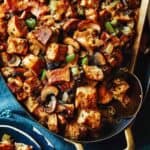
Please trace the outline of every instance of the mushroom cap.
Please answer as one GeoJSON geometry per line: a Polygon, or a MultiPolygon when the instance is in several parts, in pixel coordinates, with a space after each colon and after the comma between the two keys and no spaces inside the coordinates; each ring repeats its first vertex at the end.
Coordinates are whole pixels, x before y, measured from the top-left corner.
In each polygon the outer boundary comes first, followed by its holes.
{"type": "Polygon", "coordinates": [[[19,66],[21,62],[21,58],[20,57],[16,55],[12,55],[11,59],[8,61],[8,66],[11,67],[15,67],[19,66]]]}
{"type": "Polygon", "coordinates": [[[57,96],[59,92],[58,89],[54,86],[49,85],[45,86],[41,92],[41,101],[44,102],[45,102],[48,95],[52,95],[57,96]]]}
{"type": "Polygon", "coordinates": [[[78,27],[79,30],[82,31],[88,29],[93,29],[93,30],[98,32],[99,34],[101,32],[101,28],[99,24],[92,20],[90,20],[86,19],[88,20],[83,20],[79,22],[78,27]]]}

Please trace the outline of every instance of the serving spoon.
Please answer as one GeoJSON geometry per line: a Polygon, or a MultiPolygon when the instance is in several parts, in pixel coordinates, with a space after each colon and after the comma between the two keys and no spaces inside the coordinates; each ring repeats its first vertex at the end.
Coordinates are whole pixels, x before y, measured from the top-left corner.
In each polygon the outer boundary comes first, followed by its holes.
{"type": "MultiPolygon", "coordinates": [[[[115,103],[114,106],[118,114],[121,114],[116,118],[119,120],[123,119],[127,119],[131,120],[130,123],[136,118],[137,114],[139,111],[142,105],[143,99],[143,92],[142,85],[140,81],[136,75],[135,74],[128,71],[126,71],[123,69],[121,70],[119,70],[114,76],[114,78],[121,78],[128,82],[130,86],[129,95],[131,99],[131,101],[127,107],[125,108],[122,107],[120,103],[120,105],[115,103]]],[[[134,150],[134,143],[132,135],[132,132],[130,126],[125,130],[125,134],[127,142],[127,146],[126,150],[134,150]]],[[[67,141],[71,143],[75,146],[77,150],[84,150],[84,148],[80,142],[78,143],[71,140],[65,139],[67,141]]],[[[98,141],[100,140],[101,142],[101,139],[98,139],[98,141]]],[[[93,140],[92,142],[94,142],[93,140]]]]}

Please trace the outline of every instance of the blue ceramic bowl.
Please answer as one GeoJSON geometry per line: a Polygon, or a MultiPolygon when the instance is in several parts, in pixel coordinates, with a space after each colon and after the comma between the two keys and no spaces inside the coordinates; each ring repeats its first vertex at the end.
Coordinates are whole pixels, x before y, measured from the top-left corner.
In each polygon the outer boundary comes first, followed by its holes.
{"type": "Polygon", "coordinates": [[[22,143],[32,146],[34,150],[40,150],[41,148],[37,141],[26,132],[20,129],[19,127],[23,126],[20,124],[16,124],[16,122],[13,126],[12,124],[14,124],[9,121],[5,119],[5,121],[8,123],[3,124],[5,123],[0,123],[0,137],[1,137],[5,134],[7,134],[11,136],[15,141],[15,142],[20,143],[22,143]]]}

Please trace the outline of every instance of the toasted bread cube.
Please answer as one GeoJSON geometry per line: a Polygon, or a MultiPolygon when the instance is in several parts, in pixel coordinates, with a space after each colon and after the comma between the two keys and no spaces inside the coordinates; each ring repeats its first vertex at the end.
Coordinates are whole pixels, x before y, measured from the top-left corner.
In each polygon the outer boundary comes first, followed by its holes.
{"type": "Polygon", "coordinates": [[[102,85],[103,86],[99,87],[98,91],[99,101],[98,102],[102,104],[107,104],[112,101],[113,96],[111,91],[106,88],[106,86],[102,85]]]}
{"type": "Polygon", "coordinates": [[[28,69],[32,70],[32,72],[33,72],[37,75],[39,75],[40,74],[42,69],[43,69],[44,65],[44,64],[42,60],[43,59],[41,59],[37,56],[35,56],[31,54],[25,57],[24,58],[22,62],[23,66],[28,69]]]}
{"type": "Polygon", "coordinates": [[[42,28],[37,28],[35,31],[35,36],[39,42],[45,46],[48,42],[50,39],[52,35],[52,32],[50,28],[46,27],[40,27],[42,28]]]}
{"type": "Polygon", "coordinates": [[[90,66],[84,65],[83,68],[85,72],[86,77],[89,79],[98,81],[103,80],[104,76],[104,75],[101,68],[99,68],[96,66],[90,66]]]}
{"type": "Polygon", "coordinates": [[[112,89],[113,95],[119,95],[125,93],[126,93],[129,88],[129,84],[124,80],[117,78],[119,79],[115,79],[114,82],[114,88],[112,89]]]}
{"type": "Polygon", "coordinates": [[[56,111],[56,112],[61,114],[62,112],[66,118],[70,117],[69,118],[73,116],[74,112],[75,107],[74,109],[74,104],[57,104],[56,111]]]}
{"type": "Polygon", "coordinates": [[[27,145],[23,143],[15,143],[15,150],[32,150],[33,149],[32,146],[27,145]]]}
{"type": "Polygon", "coordinates": [[[68,82],[67,82],[60,84],[59,83],[59,87],[62,92],[64,92],[72,88],[73,88],[74,84],[74,82],[72,81],[68,82]]]}
{"type": "Polygon", "coordinates": [[[66,46],[62,44],[59,44],[53,43],[49,45],[47,49],[46,55],[48,60],[53,61],[64,61],[65,60],[65,56],[67,51],[67,46],[66,46]]]}
{"type": "Polygon", "coordinates": [[[28,95],[27,93],[22,90],[21,90],[16,93],[15,94],[17,98],[18,101],[25,101],[27,99],[28,95]]]}
{"type": "Polygon", "coordinates": [[[84,126],[80,125],[76,122],[72,122],[68,124],[67,123],[65,130],[65,137],[75,140],[82,138],[80,137],[85,137],[85,136],[87,133],[87,128],[84,126]]]}
{"type": "Polygon", "coordinates": [[[82,108],[80,109],[89,108],[95,108],[97,103],[97,96],[96,89],[94,87],[88,86],[84,86],[82,87],[78,87],[76,91],[75,106],[77,108],[82,108]]]}
{"type": "Polygon", "coordinates": [[[46,112],[43,106],[39,106],[35,108],[33,112],[34,116],[39,119],[40,122],[45,124],[46,121],[49,114],[46,112]]]}
{"type": "Polygon", "coordinates": [[[28,51],[28,47],[27,40],[25,39],[13,37],[10,36],[7,41],[8,45],[7,51],[9,54],[13,54],[26,55],[27,51],[28,51]]]}
{"type": "Polygon", "coordinates": [[[29,111],[30,112],[32,113],[39,105],[39,102],[33,97],[29,97],[24,103],[26,107],[29,111]]]}
{"type": "Polygon", "coordinates": [[[29,48],[31,53],[35,55],[37,55],[41,52],[39,51],[45,51],[45,49],[44,45],[41,44],[37,39],[35,35],[36,31],[37,30],[33,30],[33,31],[28,33],[27,35],[27,39],[29,43],[29,48]]]}
{"type": "Polygon", "coordinates": [[[10,59],[10,55],[6,52],[1,52],[0,54],[0,58],[1,62],[3,65],[7,65],[10,59]]]}
{"type": "Polygon", "coordinates": [[[8,29],[7,30],[9,35],[17,37],[24,37],[27,33],[27,26],[25,24],[24,20],[23,20],[16,16],[14,16],[9,20],[8,25],[8,29]]]}
{"type": "Polygon", "coordinates": [[[47,71],[47,76],[49,84],[53,84],[65,82],[69,82],[70,80],[70,72],[69,68],[65,67],[66,68],[54,69],[56,70],[47,71]]]}
{"type": "Polygon", "coordinates": [[[42,88],[40,80],[37,78],[37,77],[33,76],[28,78],[24,81],[23,86],[24,91],[30,95],[34,94],[35,90],[37,92],[35,93],[40,92],[41,88],[42,88]]]}
{"type": "Polygon", "coordinates": [[[63,116],[65,115],[58,114],[58,121],[61,126],[62,124],[62,126],[67,124],[67,121],[65,117],[63,116]]]}
{"type": "Polygon", "coordinates": [[[98,17],[98,15],[97,10],[96,10],[92,8],[88,8],[90,9],[85,9],[85,13],[86,19],[93,20],[93,21],[97,21],[98,17]]]}
{"type": "Polygon", "coordinates": [[[3,67],[2,69],[1,67],[1,71],[3,75],[3,76],[7,78],[12,76],[14,73],[15,69],[11,67],[3,67]]]}
{"type": "Polygon", "coordinates": [[[0,143],[0,150],[14,150],[14,148],[13,144],[9,143],[0,143]]]}
{"type": "Polygon", "coordinates": [[[55,114],[50,114],[48,117],[48,122],[47,123],[49,130],[50,130],[57,133],[59,131],[58,126],[58,119],[56,114],[54,113],[55,114]]]}
{"type": "Polygon", "coordinates": [[[7,32],[7,26],[6,22],[2,19],[0,19],[0,33],[1,37],[0,37],[2,40],[5,36],[6,38],[7,32]]]}
{"type": "Polygon", "coordinates": [[[9,77],[7,81],[7,84],[9,88],[10,88],[13,93],[16,93],[20,91],[23,85],[23,82],[21,78],[19,77],[9,77]]]}
{"type": "Polygon", "coordinates": [[[101,124],[101,115],[99,111],[97,110],[83,109],[79,112],[79,115],[77,121],[80,125],[81,124],[85,125],[89,128],[94,129],[99,129],[101,124]]]}
{"type": "Polygon", "coordinates": [[[81,0],[80,5],[84,7],[91,8],[98,8],[99,6],[99,0],[81,0]]]}

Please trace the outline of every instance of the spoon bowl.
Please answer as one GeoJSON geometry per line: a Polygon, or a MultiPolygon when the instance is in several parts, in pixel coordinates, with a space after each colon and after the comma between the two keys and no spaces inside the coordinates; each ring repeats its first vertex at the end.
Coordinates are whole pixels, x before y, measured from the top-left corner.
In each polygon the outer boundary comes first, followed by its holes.
{"type": "Polygon", "coordinates": [[[124,107],[117,101],[113,102],[115,103],[113,104],[116,110],[118,115],[117,118],[123,119],[126,118],[131,118],[135,116],[136,116],[140,109],[142,104],[143,94],[142,84],[141,83],[137,76],[134,74],[126,71],[120,70],[115,76],[115,78],[121,78],[125,80],[130,86],[129,90],[128,90],[127,94],[130,98],[130,100],[128,104],[124,107]]]}

